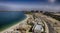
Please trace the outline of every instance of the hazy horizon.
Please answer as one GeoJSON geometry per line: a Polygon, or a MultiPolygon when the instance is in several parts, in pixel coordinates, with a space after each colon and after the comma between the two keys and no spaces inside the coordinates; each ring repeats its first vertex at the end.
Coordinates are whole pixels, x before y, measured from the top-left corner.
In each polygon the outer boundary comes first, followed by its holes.
{"type": "Polygon", "coordinates": [[[3,0],[0,2],[0,10],[7,10],[12,11],[16,11],[29,10],[39,10],[48,11],[59,12],[60,10],[60,1],[58,0],[28,0],[30,1],[26,0],[7,0],[3,1],[3,0]]]}

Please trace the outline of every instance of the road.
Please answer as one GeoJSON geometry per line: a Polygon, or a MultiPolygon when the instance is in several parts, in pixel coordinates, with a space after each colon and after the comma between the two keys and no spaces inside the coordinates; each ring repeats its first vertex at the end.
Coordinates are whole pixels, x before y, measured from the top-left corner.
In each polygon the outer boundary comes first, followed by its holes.
{"type": "Polygon", "coordinates": [[[40,16],[40,18],[46,22],[48,26],[49,32],[50,33],[56,33],[56,32],[53,27],[51,22],[53,22],[47,19],[48,17],[47,18],[42,14],[38,14],[38,13],[34,15],[39,16],[40,16]],[[42,16],[43,16],[43,17],[42,18],[42,16]]]}
{"type": "Polygon", "coordinates": [[[49,29],[49,33],[56,33],[52,25],[50,24],[53,24],[49,22],[52,22],[46,19],[47,18],[43,18],[42,17],[43,21],[44,19],[47,24],[49,29]]]}

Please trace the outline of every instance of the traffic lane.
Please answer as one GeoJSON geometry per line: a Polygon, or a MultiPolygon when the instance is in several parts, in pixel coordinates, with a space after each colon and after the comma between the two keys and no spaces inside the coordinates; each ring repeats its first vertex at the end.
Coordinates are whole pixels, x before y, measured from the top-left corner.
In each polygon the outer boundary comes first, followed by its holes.
{"type": "Polygon", "coordinates": [[[51,24],[47,22],[47,23],[49,29],[49,33],[55,33],[54,30],[54,28],[50,25],[51,24]]]}
{"type": "Polygon", "coordinates": [[[50,21],[45,18],[43,18],[43,21],[44,19],[47,24],[49,29],[49,33],[55,33],[54,29],[51,24],[53,23],[49,23],[52,21],[50,21]]]}

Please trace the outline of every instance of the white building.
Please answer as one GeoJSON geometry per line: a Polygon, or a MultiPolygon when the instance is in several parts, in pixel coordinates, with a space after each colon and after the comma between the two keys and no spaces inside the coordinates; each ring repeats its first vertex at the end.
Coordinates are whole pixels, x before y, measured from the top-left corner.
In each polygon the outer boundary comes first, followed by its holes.
{"type": "Polygon", "coordinates": [[[34,33],[40,33],[44,31],[43,27],[41,26],[43,25],[37,25],[33,27],[33,29],[34,33]]]}

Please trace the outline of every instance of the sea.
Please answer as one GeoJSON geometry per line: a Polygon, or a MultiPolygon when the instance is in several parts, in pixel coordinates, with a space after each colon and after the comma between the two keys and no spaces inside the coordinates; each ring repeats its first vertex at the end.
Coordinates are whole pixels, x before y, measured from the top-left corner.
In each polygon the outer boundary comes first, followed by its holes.
{"type": "Polygon", "coordinates": [[[18,23],[20,22],[18,21],[21,21],[25,19],[26,17],[26,15],[21,11],[1,11],[0,14],[0,31],[2,31],[18,23]]]}

